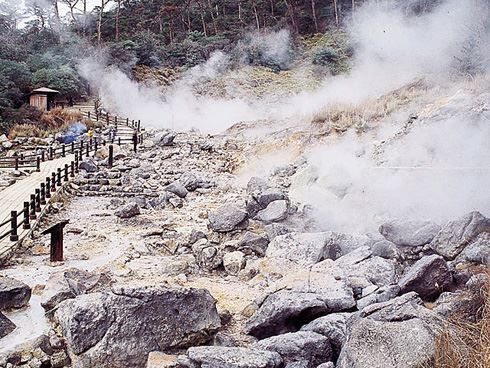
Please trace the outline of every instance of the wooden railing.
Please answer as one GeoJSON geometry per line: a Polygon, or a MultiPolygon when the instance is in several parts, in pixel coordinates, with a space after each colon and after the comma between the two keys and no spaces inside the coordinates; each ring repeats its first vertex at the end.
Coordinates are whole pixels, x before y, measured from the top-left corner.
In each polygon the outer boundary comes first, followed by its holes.
{"type": "MultiPolygon", "coordinates": [[[[109,145],[108,165],[112,168],[113,160],[113,145],[123,145],[135,141],[131,138],[123,138],[119,137],[110,141],[94,137],[85,142],[82,140],[68,144],[63,144],[58,147],[40,147],[35,149],[36,153],[27,155],[23,154],[0,158],[0,168],[5,167],[18,169],[22,167],[36,167],[36,171],[40,172],[41,165],[43,162],[66,156],[68,154],[73,154],[74,158],[69,164],[65,164],[64,168],[59,168],[44,180],[25,203],[23,203],[23,207],[11,211],[10,217],[0,224],[0,230],[10,223],[9,230],[0,233],[0,242],[6,238],[15,243],[19,240],[19,228],[30,229],[33,221],[35,221],[42,210],[42,206],[46,205],[52,194],[62,187],[63,182],[67,182],[79,172],[80,163],[84,156],[89,157],[92,152],[96,153],[101,146],[109,145]]],[[[142,131],[140,121],[129,120],[107,114],[93,114],[84,111],[83,116],[91,119],[95,116],[98,122],[102,117],[105,123],[114,123],[116,130],[118,125],[125,125],[132,128],[137,134],[137,144],[142,144],[144,135],[142,131]]]]}
{"type": "MultiPolygon", "coordinates": [[[[84,141],[74,142],[70,144],[62,144],[57,147],[51,146],[41,146],[31,149],[36,153],[26,154],[15,154],[9,157],[0,157],[0,168],[11,168],[18,170],[21,168],[36,168],[36,171],[40,171],[40,166],[42,162],[56,158],[65,157],[67,153],[73,154],[77,149],[81,156],[84,151],[91,150],[94,145],[96,151],[100,144],[105,146],[108,141],[95,137],[84,143],[84,141]]],[[[144,133],[141,132],[141,124],[140,120],[136,121],[128,118],[124,119],[120,117],[107,114],[93,114],[90,112],[81,112],[84,117],[91,119],[95,117],[97,122],[101,119],[107,124],[113,123],[117,132],[118,126],[124,125],[131,128],[137,132],[137,145],[143,142],[144,133]]],[[[123,138],[119,137],[116,139],[111,139],[110,143],[119,145],[133,143],[133,137],[123,138]]]]}

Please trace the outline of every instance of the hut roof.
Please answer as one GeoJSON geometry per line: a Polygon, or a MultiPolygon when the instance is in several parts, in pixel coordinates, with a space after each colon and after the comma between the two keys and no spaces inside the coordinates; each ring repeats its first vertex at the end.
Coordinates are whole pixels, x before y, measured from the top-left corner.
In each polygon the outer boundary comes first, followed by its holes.
{"type": "Polygon", "coordinates": [[[53,89],[42,87],[44,88],[39,88],[34,90],[31,92],[32,94],[41,93],[59,93],[59,91],[53,89]]]}

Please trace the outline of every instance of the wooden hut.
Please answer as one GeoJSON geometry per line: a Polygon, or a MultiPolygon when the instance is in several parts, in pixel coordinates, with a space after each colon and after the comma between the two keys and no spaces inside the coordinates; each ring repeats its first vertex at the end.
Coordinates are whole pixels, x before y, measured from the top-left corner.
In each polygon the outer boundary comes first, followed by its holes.
{"type": "Polygon", "coordinates": [[[54,106],[55,102],[55,98],[59,91],[47,88],[39,88],[32,91],[30,95],[29,101],[31,106],[34,106],[38,108],[43,111],[48,111],[54,106]]]}

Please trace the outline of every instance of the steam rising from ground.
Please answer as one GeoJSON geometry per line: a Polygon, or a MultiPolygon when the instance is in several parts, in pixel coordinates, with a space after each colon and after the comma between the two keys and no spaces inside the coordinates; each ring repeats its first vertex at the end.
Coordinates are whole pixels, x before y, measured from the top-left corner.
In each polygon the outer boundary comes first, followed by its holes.
{"type": "MultiPolygon", "coordinates": [[[[123,115],[134,116],[156,127],[183,129],[196,127],[203,131],[218,132],[237,122],[262,118],[293,119],[301,120],[310,117],[319,110],[339,102],[356,104],[398,88],[415,79],[424,78],[430,84],[448,86],[457,72],[488,71],[489,40],[487,27],[488,7],[484,1],[467,1],[463,6],[459,0],[446,0],[429,13],[415,16],[387,1],[369,1],[357,11],[349,28],[356,55],[350,75],[328,78],[315,92],[304,92],[270,106],[240,99],[221,99],[194,95],[193,86],[203,78],[213,78],[229,68],[229,57],[221,53],[215,54],[203,65],[190,70],[181,80],[163,94],[156,88],[141,86],[116,69],[106,69],[92,60],[85,60],[80,67],[81,72],[100,92],[104,103],[123,115]]],[[[388,218],[429,218],[442,222],[472,210],[479,210],[490,215],[490,129],[486,110],[490,103],[490,95],[480,94],[478,105],[469,93],[449,103],[439,114],[418,122],[409,134],[386,147],[380,157],[374,157],[372,137],[347,135],[327,146],[319,147],[309,154],[309,160],[318,177],[314,184],[296,190],[296,197],[315,206],[320,224],[326,229],[366,231],[388,218]],[[382,168],[377,168],[379,158],[383,161],[382,168]]],[[[288,38],[283,33],[261,38],[258,42],[279,59],[288,56],[284,52],[288,38]]]]}

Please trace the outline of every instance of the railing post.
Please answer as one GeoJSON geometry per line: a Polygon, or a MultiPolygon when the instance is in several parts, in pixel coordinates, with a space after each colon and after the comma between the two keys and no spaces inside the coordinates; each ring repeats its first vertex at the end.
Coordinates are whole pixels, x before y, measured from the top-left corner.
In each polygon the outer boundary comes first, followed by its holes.
{"type": "Polygon", "coordinates": [[[109,154],[108,161],[108,165],[111,169],[113,166],[113,145],[109,145],[109,154]]]}
{"type": "Polygon", "coordinates": [[[13,241],[18,241],[19,239],[17,231],[17,211],[11,211],[11,233],[10,240],[13,241]]]}
{"type": "Polygon", "coordinates": [[[117,126],[118,120],[117,114],[114,118],[116,124],[117,126]]]}
{"type": "Polygon", "coordinates": [[[107,112],[106,117],[106,122],[108,125],[110,120],[109,119],[109,115],[107,112]]]}
{"type": "Polygon", "coordinates": [[[41,152],[41,158],[42,162],[45,162],[45,152],[44,148],[41,152]]]}
{"type": "Polygon", "coordinates": [[[66,157],[66,147],[64,143],[62,146],[62,157],[66,157]]]}
{"type": "Polygon", "coordinates": [[[89,110],[88,113],[88,118],[91,119],[91,114],[89,110]]]}
{"type": "Polygon", "coordinates": [[[15,170],[19,170],[19,159],[17,155],[15,157],[15,170]]]}
{"type": "Polygon", "coordinates": [[[52,160],[53,158],[53,148],[51,145],[49,148],[49,156],[48,160],[52,160]]]}
{"type": "Polygon", "coordinates": [[[41,202],[40,189],[35,189],[35,199],[36,203],[35,210],[37,212],[41,212],[41,202]]]}
{"type": "Polygon", "coordinates": [[[36,171],[38,172],[42,171],[40,169],[40,166],[41,160],[39,156],[37,156],[36,159],[36,171]]]}
{"type": "Polygon", "coordinates": [[[30,213],[29,218],[30,216],[30,220],[34,220],[37,218],[36,211],[36,206],[35,202],[36,202],[35,194],[31,194],[30,199],[30,213]]]}
{"type": "Polygon", "coordinates": [[[46,198],[51,198],[51,179],[52,178],[48,177],[46,179],[46,198]]]}
{"type": "Polygon", "coordinates": [[[78,151],[76,151],[75,156],[75,172],[78,173],[79,163],[79,158],[78,151]]]}
{"type": "Polygon", "coordinates": [[[57,170],[57,174],[56,178],[57,182],[57,186],[60,187],[62,185],[61,180],[61,168],[58,168],[57,170]]]}
{"type": "Polygon", "coordinates": [[[29,209],[29,202],[24,202],[23,217],[23,229],[30,229],[29,209]]]}
{"type": "Polygon", "coordinates": [[[69,180],[68,175],[69,173],[68,168],[69,170],[69,165],[67,164],[65,164],[64,171],[64,181],[66,182],[69,180]]]}
{"type": "Polygon", "coordinates": [[[71,143],[71,153],[73,154],[75,151],[75,143],[73,140],[71,143]]]}
{"type": "Polygon", "coordinates": [[[138,120],[137,129],[138,127],[138,132],[142,131],[141,130],[141,122],[142,121],[138,120]]]}
{"type": "Polygon", "coordinates": [[[121,137],[118,137],[118,145],[121,146],[121,137]]]}
{"type": "Polygon", "coordinates": [[[51,192],[56,192],[56,173],[54,172],[52,172],[51,177],[51,192]]]}
{"type": "Polygon", "coordinates": [[[75,162],[73,161],[71,161],[70,166],[70,177],[73,177],[71,178],[75,177],[75,162]]]}
{"type": "Polygon", "coordinates": [[[129,118],[126,118],[126,125],[129,126],[129,118]]]}
{"type": "Polygon", "coordinates": [[[40,193],[41,195],[41,199],[40,201],[41,205],[46,205],[46,185],[45,183],[41,183],[40,187],[41,187],[40,193]]]}

